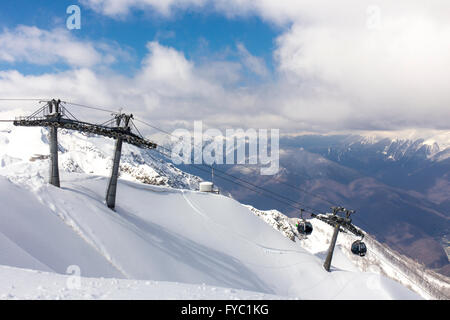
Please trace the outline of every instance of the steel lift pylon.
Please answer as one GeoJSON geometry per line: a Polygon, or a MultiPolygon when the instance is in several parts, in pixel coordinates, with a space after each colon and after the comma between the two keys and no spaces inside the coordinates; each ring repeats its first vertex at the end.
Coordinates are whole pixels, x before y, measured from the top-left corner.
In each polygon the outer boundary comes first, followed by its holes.
{"type": "Polygon", "coordinates": [[[360,237],[364,237],[364,234],[352,224],[352,221],[350,217],[356,211],[352,210],[348,210],[342,207],[332,207],[332,213],[326,214],[311,214],[312,217],[321,220],[330,225],[334,228],[333,234],[324,264],[324,269],[329,272],[331,267],[331,263],[339,231],[346,233],[347,231],[355,235],[360,237]],[[344,212],[346,216],[339,216],[338,213],[340,212],[344,212]]]}
{"type": "MultiPolygon", "coordinates": [[[[121,155],[123,140],[121,137],[117,137],[114,157],[112,171],[106,194],[106,201],[107,205],[110,209],[114,209],[116,200],[117,184],[119,173],[121,155]]],[[[116,122],[117,128],[121,128],[125,131],[130,131],[131,129],[129,125],[130,121],[133,117],[133,115],[118,114],[120,115],[116,115],[116,122]]]]}
{"type": "Polygon", "coordinates": [[[155,149],[158,145],[147,140],[141,136],[131,132],[131,127],[133,115],[128,115],[121,113],[115,115],[114,119],[106,122],[112,125],[96,124],[80,121],[74,117],[72,113],[63,106],[64,102],[60,100],[53,99],[49,101],[42,101],[46,104],[29,116],[16,118],[13,123],[16,126],[26,126],[31,127],[35,126],[46,127],[49,129],[50,161],[50,176],[49,183],[60,188],[60,183],[58,163],[58,129],[66,129],[95,134],[111,138],[116,139],[116,145],[113,164],[112,171],[106,194],[106,203],[109,208],[114,209],[115,207],[117,188],[117,182],[119,175],[120,161],[123,142],[136,146],[140,148],[155,149]]]}

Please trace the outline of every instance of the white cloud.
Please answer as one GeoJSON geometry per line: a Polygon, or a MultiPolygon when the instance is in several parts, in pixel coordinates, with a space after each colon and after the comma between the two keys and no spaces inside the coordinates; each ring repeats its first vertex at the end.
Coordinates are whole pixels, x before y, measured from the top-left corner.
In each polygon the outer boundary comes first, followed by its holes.
{"type": "Polygon", "coordinates": [[[438,11],[417,10],[415,6],[398,9],[393,5],[380,6],[380,23],[374,28],[368,28],[364,20],[355,15],[343,13],[347,21],[343,23],[337,22],[310,24],[295,23],[290,29],[278,38],[275,56],[278,63],[279,72],[298,85],[299,100],[287,102],[284,109],[286,117],[294,117],[305,110],[308,118],[311,107],[322,111],[324,115],[332,116],[345,127],[377,129],[396,129],[406,127],[423,127],[448,129],[449,125],[446,119],[450,118],[450,98],[446,85],[450,80],[450,24],[446,21],[442,20],[438,11]]]}
{"type": "MultiPolygon", "coordinates": [[[[245,105],[255,104],[250,109],[258,109],[260,116],[265,115],[268,125],[275,125],[274,120],[281,124],[293,122],[317,130],[322,128],[387,129],[398,129],[408,127],[449,128],[450,108],[450,96],[447,89],[450,79],[450,2],[443,0],[420,1],[416,0],[401,0],[397,1],[381,0],[374,2],[366,0],[323,1],[303,0],[218,0],[204,1],[174,0],[162,2],[149,0],[112,1],[108,0],[85,0],[105,14],[124,13],[132,8],[156,10],[165,14],[190,5],[196,8],[207,5],[228,16],[239,17],[257,15],[272,23],[288,26],[277,39],[274,57],[276,64],[275,82],[258,88],[246,88],[245,105]]],[[[252,56],[241,43],[237,48],[244,65],[257,74],[263,74],[267,72],[261,60],[252,56]]],[[[238,96],[238,87],[232,96],[238,96]]]]}
{"type": "Polygon", "coordinates": [[[164,15],[169,15],[174,8],[174,7],[181,8],[185,8],[190,6],[201,7],[209,1],[207,0],[81,0],[81,3],[103,14],[113,17],[127,15],[131,9],[139,9],[146,10],[148,9],[155,10],[164,15]]]}
{"type": "Polygon", "coordinates": [[[241,58],[244,65],[251,71],[260,76],[266,76],[268,73],[268,71],[264,61],[264,59],[254,56],[250,53],[242,43],[237,43],[237,46],[238,52],[241,58]]]}
{"type": "MultiPolygon", "coordinates": [[[[0,71],[0,97],[41,98],[47,98],[60,97],[64,100],[97,106],[108,106],[116,111],[121,107],[148,121],[160,123],[162,121],[168,125],[184,121],[193,121],[199,119],[212,119],[211,124],[223,123],[223,119],[216,118],[217,109],[223,108],[224,113],[232,112],[233,107],[242,105],[235,101],[246,95],[241,93],[237,94],[238,98],[233,97],[235,93],[227,92],[224,87],[229,84],[230,79],[239,79],[238,75],[232,75],[233,69],[236,73],[241,72],[239,68],[229,68],[229,77],[221,81],[215,77],[228,63],[221,63],[217,62],[206,66],[197,66],[192,62],[186,59],[183,54],[170,47],[163,46],[156,42],[151,42],[147,44],[148,54],[144,59],[140,70],[134,75],[129,77],[118,74],[112,71],[98,72],[90,68],[79,68],[57,73],[51,73],[37,76],[33,75],[25,75],[17,71],[0,71]]],[[[111,115],[81,109],[76,111],[89,119],[109,116],[111,115]]],[[[12,103],[0,102],[0,110],[5,112],[12,103]]]]}
{"type": "MultiPolygon", "coordinates": [[[[105,52],[90,44],[94,51],[80,62],[63,52],[54,57],[48,52],[46,58],[30,57],[24,49],[0,50],[0,58],[5,61],[59,59],[83,68],[63,73],[50,74],[39,77],[25,76],[14,71],[0,73],[0,96],[62,96],[90,104],[125,106],[150,121],[163,121],[167,126],[203,118],[207,125],[264,128],[283,128],[284,132],[308,131],[358,130],[449,129],[450,99],[447,88],[450,78],[450,2],[441,0],[421,1],[377,1],[379,16],[375,16],[371,0],[320,1],[292,0],[280,1],[265,0],[255,1],[240,0],[194,1],[147,1],[129,0],[125,1],[85,0],[98,11],[113,16],[127,13],[132,8],[155,10],[166,15],[175,9],[192,5],[196,8],[210,4],[227,16],[242,17],[248,15],[257,15],[270,22],[285,25],[276,41],[274,54],[275,72],[269,75],[263,60],[250,54],[243,44],[236,45],[241,62],[217,61],[204,61],[197,64],[187,59],[183,53],[155,42],[148,43],[148,53],[141,68],[134,76],[125,77],[110,71],[95,74],[91,67],[104,58],[105,52]],[[242,85],[242,67],[264,76],[267,82],[254,85],[242,85]],[[13,59],[7,55],[14,51],[13,59]]],[[[34,47],[41,49],[46,45],[44,41],[34,47]]],[[[55,41],[65,43],[65,37],[55,41]]]]}
{"type": "Polygon", "coordinates": [[[90,67],[102,64],[110,64],[116,62],[117,57],[126,58],[128,53],[117,46],[105,43],[92,43],[88,41],[81,41],[72,36],[70,32],[64,29],[45,30],[33,27],[21,25],[12,30],[8,29],[4,29],[0,34],[0,61],[11,63],[24,62],[41,65],[48,65],[56,63],[62,63],[76,67],[90,67]]]}
{"type": "Polygon", "coordinates": [[[291,25],[277,38],[274,56],[277,68],[277,83],[273,88],[274,96],[265,97],[266,104],[272,104],[274,114],[277,110],[281,117],[298,122],[300,126],[316,130],[333,128],[374,129],[390,130],[409,127],[449,129],[450,99],[447,88],[450,78],[450,2],[440,0],[424,1],[377,1],[375,7],[371,1],[354,0],[338,1],[274,1],[268,0],[254,1],[233,0],[215,2],[227,14],[232,16],[255,14],[271,22],[291,25]]]}

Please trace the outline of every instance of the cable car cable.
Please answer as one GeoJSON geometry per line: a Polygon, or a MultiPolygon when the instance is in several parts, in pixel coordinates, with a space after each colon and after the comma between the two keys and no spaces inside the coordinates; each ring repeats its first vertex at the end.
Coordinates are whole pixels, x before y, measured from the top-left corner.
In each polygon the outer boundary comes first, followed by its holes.
{"type": "MultiPolygon", "coordinates": [[[[276,194],[276,193],[267,189],[254,184],[236,176],[230,174],[222,170],[215,168],[213,169],[218,172],[243,182],[244,183],[268,193],[276,194]]],[[[291,199],[277,194],[278,197],[283,198],[288,201],[290,201],[296,204],[300,204],[303,207],[313,212],[310,213],[316,212],[320,212],[322,211],[307,206],[297,201],[295,201],[291,199]]],[[[138,121],[145,124],[150,126],[155,129],[165,133],[171,136],[175,137],[179,139],[181,137],[176,137],[176,136],[156,127],[144,122],[137,119],[136,120],[138,121]]],[[[166,150],[171,153],[173,151],[163,146],[158,146],[161,148],[166,150]]],[[[213,166],[202,163],[201,165],[208,166],[206,167],[213,168],[211,167],[213,166]]]]}
{"type": "Polygon", "coordinates": [[[46,99],[29,98],[0,98],[0,101],[42,101],[46,99]]]}
{"type": "MultiPolygon", "coordinates": [[[[302,188],[286,183],[282,181],[278,181],[278,183],[283,184],[294,189],[304,192],[323,201],[331,205],[335,205],[336,204],[320,196],[315,194],[302,188]]],[[[182,137],[176,136],[166,131],[148,123],[138,119],[135,119],[135,120],[144,124],[152,128],[162,132],[166,134],[167,135],[174,137],[180,140],[181,138],[182,137]]],[[[220,168],[218,170],[216,166],[215,170],[220,172],[220,168]]]]}
{"type": "MultiPolygon", "coordinates": [[[[275,198],[281,196],[277,194],[269,191],[259,191],[255,189],[233,180],[221,175],[220,173],[216,176],[224,180],[235,184],[262,195],[264,195],[265,194],[261,192],[266,192],[268,197],[269,197],[277,201],[293,208],[297,210],[301,209],[301,207],[298,207],[292,204],[296,204],[298,205],[300,204],[296,202],[290,199],[289,199],[292,203],[282,200],[279,198],[275,198]]],[[[208,172],[210,171],[206,169],[196,165],[192,164],[193,167],[199,170],[210,173],[208,172]]],[[[155,149],[152,149],[152,151],[155,151],[167,157],[169,157],[169,155],[155,149]]]]}
{"type": "Polygon", "coordinates": [[[117,111],[109,110],[105,108],[101,107],[94,107],[72,102],[64,101],[64,103],[74,106],[96,110],[111,113],[117,113],[117,111]]]}
{"type": "MultiPolygon", "coordinates": [[[[270,190],[261,187],[252,183],[223,171],[216,168],[215,169],[215,170],[222,174],[234,179],[238,180],[253,187],[261,190],[264,192],[276,195],[276,196],[284,199],[293,203],[301,206],[300,208],[294,207],[298,209],[303,208],[309,209],[308,210],[308,212],[312,213],[316,212],[320,212],[322,211],[307,206],[297,201],[295,201],[291,199],[278,194],[270,190]]],[[[166,150],[171,152],[171,150],[165,147],[159,146],[162,148],[166,150]]],[[[200,164],[210,168],[211,168],[211,166],[206,164],[200,164]]],[[[242,184],[239,185],[243,186],[242,184]]]]}

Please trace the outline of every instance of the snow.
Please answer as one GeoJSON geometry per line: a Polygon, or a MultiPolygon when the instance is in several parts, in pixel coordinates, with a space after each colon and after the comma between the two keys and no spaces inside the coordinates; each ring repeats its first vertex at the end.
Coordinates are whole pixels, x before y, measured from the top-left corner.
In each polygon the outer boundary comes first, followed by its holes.
{"type": "Polygon", "coordinates": [[[38,299],[55,300],[90,300],[94,299],[111,300],[123,299],[130,300],[154,300],[158,299],[171,300],[242,300],[265,300],[286,299],[290,298],[249,291],[209,286],[204,284],[193,285],[178,283],[143,280],[132,280],[76,277],[72,275],[63,275],[39,271],[0,266],[0,300],[38,299]]]}
{"type": "Polygon", "coordinates": [[[78,265],[83,275],[189,283],[240,289],[303,299],[318,298],[414,298],[414,293],[386,279],[381,282],[382,290],[372,290],[366,286],[372,275],[349,269],[336,258],[334,272],[328,273],[322,269],[322,260],[293,243],[249,212],[247,208],[232,199],[216,195],[151,186],[124,181],[120,182],[117,213],[105,208],[102,199],[106,178],[78,176],[75,178],[64,176],[62,180],[64,186],[62,190],[43,184],[35,193],[19,188],[2,177],[0,184],[2,191],[2,203],[15,210],[2,210],[2,221],[9,221],[2,225],[1,233],[14,243],[1,249],[8,254],[0,263],[12,266],[64,273],[68,265],[78,265]],[[21,261],[6,259],[27,253],[21,261]]]}
{"type": "MultiPolygon", "coordinates": [[[[49,154],[49,149],[47,137],[47,130],[43,128],[14,127],[10,125],[0,124],[0,169],[9,167],[1,173],[14,179],[19,175],[23,177],[24,169],[28,172],[41,172],[45,178],[48,169],[45,161],[49,154]]],[[[112,165],[112,159],[114,152],[114,140],[102,137],[63,130],[58,130],[59,152],[59,165],[61,171],[102,175],[109,176],[112,165]]],[[[133,181],[138,181],[150,184],[171,186],[176,188],[197,189],[201,179],[186,173],[163,161],[156,152],[140,149],[125,143],[122,150],[121,167],[121,178],[133,181]]]]}
{"type": "Polygon", "coordinates": [[[358,133],[362,136],[361,143],[366,144],[373,144],[379,142],[380,140],[388,138],[394,143],[398,142],[402,142],[406,144],[412,144],[419,139],[422,142],[415,147],[418,149],[424,145],[427,146],[430,153],[429,157],[433,156],[440,151],[450,148],[450,131],[446,130],[422,130],[408,129],[410,130],[390,131],[365,131],[358,133]]]}
{"type": "MultiPolygon", "coordinates": [[[[252,213],[249,208],[225,196],[182,189],[144,184],[128,177],[119,180],[116,211],[109,210],[103,203],[108,180],[106,169],[108,160],[102,160],[101,153],[111,154],[111,141],[104,143],[98,138],[89,139],[67,133],[62,135],[62,158],[72,159],[73,169],[61,171],[61,189],[46,183],[49,163],[48,159],[30,161],[30,154],[47,154],[45,134],[39,130],[14,130],[3,133],[0,158],[5,164],[0,170],[0,220],[0,297],[6,299],[114,299],[121,298],[152,299],[260,299],[284,298],[301,299],[419,299],[418,295],[393,280],[368,272],[362,272],[344,255],[338,252],[334,258],[332,272],[324,271],[322,253],[314,254],[289,239],[252,213]],[[82,289],[68,289],[66,271],[72,267],[80,270],[82,289]]],[[[173,172],[173,179],[179,179],[169,165],[158,163],[160,172],[173,172]]],[[[187,187],[193,177],[185,175],[182,181],[187,187]]]]}
{"type": "MultiPolygon", "coordinates": [[[[369,249],[364,259],[351,253],[350,248],[353,241],[358,240],[355,236],[351,234],[341,232],[338,237],[335,252],[333,258],[333,265],[338,266],[343,265],[345,269],[352,270],[368,271],[375,274],[371,286],[377,287],[378,280],[376,275],[383,275],[400,283],[406,286],[426,299],[448,299],[450,296],[450,279],[426,269],[421,265],[383,245],[366,233],[364,240],[369,249]]],[[[258,216],[269,224],[290,240],[298,242],[300,246],[312,254],[325,258],[333,232],[333,228],[327,224],[317,219],[308,219],[314,229],[312,234],[306,237],[297,232],[295,225],[299,219],[287,217],[277,210],[268,210],[264,211],[248,206],[255,215],[258,216]]]]}

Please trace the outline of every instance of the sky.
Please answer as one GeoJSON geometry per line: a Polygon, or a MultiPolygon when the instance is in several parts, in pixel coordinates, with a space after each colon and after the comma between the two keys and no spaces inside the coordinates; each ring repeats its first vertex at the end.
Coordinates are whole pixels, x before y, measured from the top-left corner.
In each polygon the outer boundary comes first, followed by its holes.
{"type": "MultiPolygon", "coordinates": [[[[77,1],[17,0],[0,2],[0,98],[48,98],[59,97],[63,100],[129,112],[164,129],[191,128],[195,120],[203,120],[204,126],[221,129],[230,128],[280,129],[280,134],[294,134],[302,132],[417,131],[449,132],[450,128],[450,2],[446,0],[400,0],[396,1],[336,0],[84,0],[77,1]],[[70,15],[66,11],[70,5],[79,5],[81,12],[81,28],[69,30],[65,24],[70,15]]],[[[9,102],[1,101],[0,115],[20,106],[27,113],[35,107],[29,102],[9,102]]],[[[86,116],[98,119],[110,116],[98,113],[86,116]]]]}

